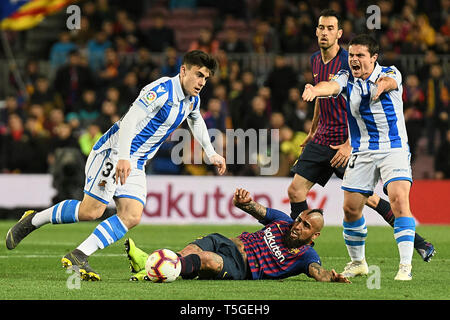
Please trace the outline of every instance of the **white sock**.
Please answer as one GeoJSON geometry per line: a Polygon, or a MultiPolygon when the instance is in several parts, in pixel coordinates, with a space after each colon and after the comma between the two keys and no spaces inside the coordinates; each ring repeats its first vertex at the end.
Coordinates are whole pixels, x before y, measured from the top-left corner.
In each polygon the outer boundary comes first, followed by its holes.
{"type": "Polygon", "coordinates": [[[352,222],[343,222],[343,228],[344,226],[343,234],[346,246],[350,257],[352,261],[361,261],[365,259],[365,240],[367,236],[367,228],[365,222],[364,215],[359,220],[352,222]]]}
{"type": "Polygon", "coordinates": [[[78,215],[79,207],[81,202],[77,200],[64,200],[57,204],[36,214],[33,218],[31,222],[34,226],[38,228],[44,225],[49,223],[58,224],[64,224],[78,222],[78,215]]]}

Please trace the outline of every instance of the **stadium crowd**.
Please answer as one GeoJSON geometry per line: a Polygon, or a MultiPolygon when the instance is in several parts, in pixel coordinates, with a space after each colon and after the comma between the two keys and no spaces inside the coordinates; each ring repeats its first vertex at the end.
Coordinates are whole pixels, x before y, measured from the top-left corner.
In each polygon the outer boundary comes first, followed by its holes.
{"type": "MultiPolygon", "coordinates": [[[[35,57],[30,57],[21,73],[27,90],[23,92],[14,77],[10,78],[10,91],[2,98],[3,102],[0,108],[0,173],[45,173],[51,171],[58,159],[58,149],[67,148],[78,150],[81,158],[86,157],[97,139],[125,113],[143,86],[162,76],[173,76],[178,73],[182,55],[186,50],[199,49],[214,54],[220,62],[220,70],[201,92],[202,112],[208,128],[216,128],[225,133],[226,128],[280,129],[280,169],[277,175],[288,177],[290,168],[300,153],[299,145],[309,130],[314,106],[301,100],[303,84],[312,82],[311,69],[297,70],[286,59],[286,54],[311,54],[318,49],[315,34],[316,18],[321,9],[330,8],[341,13],[344,33],[340,41],[343,47],[356,34],[366,32],[366,0],[317,1],[313,8],[307,1],[284,0],[170,1],[129,1],[99,0],[76,2],[82,8],[81,29],[71,31],[61,28],[58,41],[51,45],[47,58],[51,72],[43,74],[35,57]],[[200,12],[200,8],[209,10],[209,24],[200,24],[195,39],[176,37],[176,28],[167,23],[171,14],[177,12],[200,12]],[[273,54],[273,67],[268,73],[261,75],[243,67],[240,60],[230,58],[249,53],[273,54]],[[245,28],[231,27],[240,25],[236,21],[245,24],[245,28]]],[[[434,179],[450,179],[450,123],[448,70],[444,70],[440,56],[449,54],[450,24],[450,0],[430,1],[409,0],[399,1],[381,0],[375,2],[381,10],[381,29],[370,31],[380,43],[384,65],[398,64],[399,55],[423,55],[423,63],[413,74],[403,70],[404,109],[413,161],[420,141],[426,138],[426,153],[435,158],[434,179]]],[[[214,174],[214,170],[206,165],[176,165],[169,159],[174,142],[166,141],[148,167],[148,174],[184,174],[199,175],[214,174]]],[[[230,165],[227,172],[231,175],[258,175],[258,165],[230,165]]]]}

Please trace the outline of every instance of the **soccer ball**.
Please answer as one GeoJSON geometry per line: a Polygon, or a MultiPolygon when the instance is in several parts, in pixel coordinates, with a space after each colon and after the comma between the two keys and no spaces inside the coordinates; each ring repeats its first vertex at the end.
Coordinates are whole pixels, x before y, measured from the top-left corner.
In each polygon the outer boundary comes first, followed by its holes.
{"type": "Polygon", "coordinates": [[[159,249],[150,254],[146,262],[145,268],[147,272],[149,279],[153,282],[171,282],[175,281],[180,274],[181,270],[181,262],[179,258],[176,253],[168,249],[159,249]]]}

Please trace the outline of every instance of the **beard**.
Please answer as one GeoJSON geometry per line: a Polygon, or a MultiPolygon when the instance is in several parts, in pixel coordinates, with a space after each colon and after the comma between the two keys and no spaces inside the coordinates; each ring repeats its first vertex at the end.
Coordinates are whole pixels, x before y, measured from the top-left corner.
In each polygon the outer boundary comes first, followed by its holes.
{"type": "Polygon", "coordinates": [[[299,239],[293,239],[290,235],[290,229],[288,233],[287,231],[284,235],[283,233],[282,242],[288,249],[300,248],[302,246],[311,242],[310,239],[303,239],[305,240],[299,239]]]}

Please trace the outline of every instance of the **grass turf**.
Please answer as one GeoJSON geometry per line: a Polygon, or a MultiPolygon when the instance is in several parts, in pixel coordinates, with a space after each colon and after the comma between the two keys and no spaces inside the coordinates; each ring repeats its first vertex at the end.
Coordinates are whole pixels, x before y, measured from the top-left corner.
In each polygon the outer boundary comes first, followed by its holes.
{"type": "MultiPolygon", "coordinates": [[[[353,284],[330,283],[320,283],[303,275],[282,280],[246,281],[220,281],[178,280],[169,284],[158,284],[147,282],[128,282],[130,274],[123,244],[124,239],[94,254],[89,261],[91,266],[101,274],[102,282],[80,282],[61,267],[60,258],[73,249],[89,235],[98,223],[97,222],[68,225],[47,225],[29,235],[15,250],[9,252],[3,244],[0,249],[0,300],[222,300],[411,300],[450,300],[449,284],[450,280],[450,226],[419,226],[416,231],[435,245],[437,253],[430,263],[425,263],[415,251],[413,259],[413,280],[408,282],[398,282],[393,280],[398,268],[398,252],[391,227],[368,227],[368,237],[366,243],[366,256],[369,266],[377,266],[380,271],[379,289],[369,289],[370,284],[376,285],[373,275],[351,279],[353,284]]],[[[176,251],[181,249],[196,237],[214,232],[219,232],[226,236],[237,236],[240,232],[257,230],[259,226],[207,226],[203,225],[163,226],[140,225],[129,232],[127,236],[133,238],[137,246],[148,252],[160,248],[168,248],[176,251]]],[[[342,236],[342,227],[325,227],[316,242],[315,248],[320,255],[323,267],[341,272],[349,260],[342,236]]],[[[15,221],[0,221],[0,233],[3,238],[15,221]]]]}

